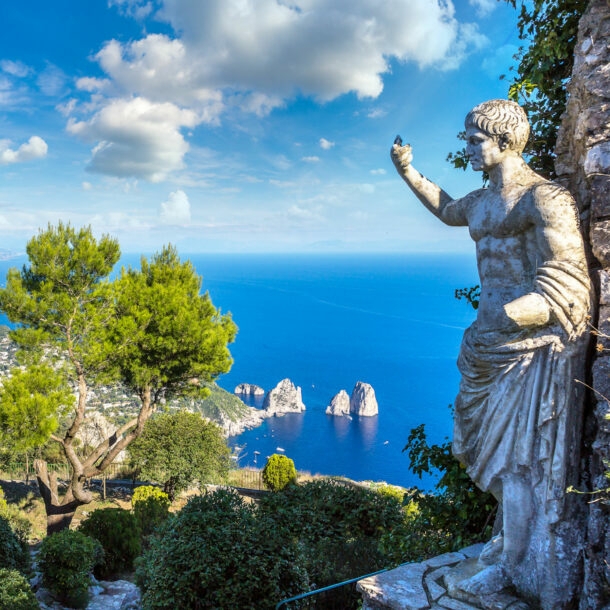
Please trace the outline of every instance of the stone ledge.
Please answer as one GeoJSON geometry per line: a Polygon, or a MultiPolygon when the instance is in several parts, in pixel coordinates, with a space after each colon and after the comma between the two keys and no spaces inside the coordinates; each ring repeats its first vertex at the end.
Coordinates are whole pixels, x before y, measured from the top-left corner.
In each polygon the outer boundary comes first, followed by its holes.
{"type": "Polygon", "coordinates": [[[356,584],[363,598],[362,610],[441,610],[529,610],[529,606],[509,592],[504,591],[475,599],[459,590],[456,583],[478,572],[477,561],[484,545],[480,544],[465,548],[459,552],[447,553],[419,563],[404,564],[390,571],[363,579],[356,584]]]}

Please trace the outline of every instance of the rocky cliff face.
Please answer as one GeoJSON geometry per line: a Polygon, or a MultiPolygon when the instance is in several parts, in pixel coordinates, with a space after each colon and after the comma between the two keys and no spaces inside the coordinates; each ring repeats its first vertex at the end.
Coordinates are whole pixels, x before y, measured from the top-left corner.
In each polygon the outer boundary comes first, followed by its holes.
{"type": "Polygon", "coordinates": [[[236,436],[247,430],[255,428],[262,424],[267,415],[262,411],[253,407],[247,407],[247,411],[234,420],[224,413],[220,412],[216,421],[222,429],[225,437],[236,436]]]}
{"type": "Polygon", "coordinates": [[[301,388],[294,385],[290,379],[283,379],[276,387],[268,392],[263,403],[263,407],[267,416],[278,415],[283,415],[287,413],[300,413],[306,409],[302,399],[302,395],[301,388]]]}
{"type": "Polygon", "coordinates": [[[263,388],[254,384],[242,383],[235,387],[234,394],[256,396],[263,396],[265,393],[263,388]]]}
{"type": "Polygon", "coordinates": [[[350,398],[346,391],[343,388],[339,393],[334,396],[329,404],[326,409],[326,414],[335,416],[339,416],[348,415],[350,411],[350,398]]]}
{"type": "MultiPolygon", "coordinates": [[[[598,288],[598,316],[592,322],[600,331],[594,361],[586,366],[589,374],[584,378],[592,384],[593,390],[588,399],[588,415],[585,428],[582,488],[594,490],[608,488],[604,463],[610,459],[610,378],[610,118],[610,2],[606,0],[592,0],[580,21],[573,74],[569,87],[570,98],[564,115],[556,149],[556,169],[559,181],[573,193],[580,211],[585,241],[589,245],[592,277],[598,288]]],[[[610,522],[604,501],[590,501],[587,506],[587,514],[583,584],[579,607],[583,610],[606,607],[610,600],[610,522]]],[[[593,495],[595,500],[604,499],[593,495]]]]}
{"type": "Polygon", "coordinates": [[[370,384],[358,381],[353,389],[350,401],[350,413],[360,416],[374,416],[378,414],[378,405],[374,390],[370,384]]]}

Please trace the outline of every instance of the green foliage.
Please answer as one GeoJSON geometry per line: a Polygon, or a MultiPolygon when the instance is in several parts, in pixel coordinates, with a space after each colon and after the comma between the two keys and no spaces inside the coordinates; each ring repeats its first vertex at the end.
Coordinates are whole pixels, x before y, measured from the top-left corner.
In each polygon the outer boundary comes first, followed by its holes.
{"type": "Polygon", "coordinates": [[[32,526],[30,522],[25,515],[21,512],[17,506],[10,504],[5,500],[4,492],[0,487],[0,518],[4,518],[8,522],[23,548],[26,549],[32,526]]]}
{"type": "Polygon", "coordinates": [[[455,290],[455,298],[459,300],[464,299],[470,304],[473,309],[476,310],[478,309],[480,300],[480,288],[479,284],[474,286],[455,290]]]}
{"type": "Polygon", "coordinates": [[[38,610],[40,606],[26,578],[19,572],[15,570],[9,570],[5,568],[0,568],[0,608],[14,610],[38,610]]]}
{"type": "MultiPolygon", "coordinates": [[[[515,75],[509,89],[509,99],[522,103],[529,116],[532,132],[526,151],[529,165],[536,171],[549,178],[554,178],[554,152],[558,131],[567,100],[567,84],[572,72],[579,20],[588,4],[588,0],[534,0],[530,2],[520,0],[518,24],[520,38],[525,42],[515,57],[518,63],[515,75]]],[[[513,7],[517,8],[517,0],[507,0],[513,7]]]]}
{"type": "Polygon", "coordinates": [[[200,414],[183,411],[172,413],[164,413],[152,418],[146,423],[142,435],[130,445],[129,453],[132,465],[140,471],[140,477],[163,484],[165,492],[172,501],[177,494],[186,489],[197,480],[201,483],[222,481],[228,476],[230,451],[218,425],[205,420],[200,414]]]}
{"type": "Polygon", "coordinates": [[[97,541],[78,531],[67,529],[47,537],[42,541],[38,555],[38,566],[41,572],[43,584],[59,600],[70,607],[77,608],[85,608],[88,602],[88,589],[90,582],[90,576],[94,566],[103,561],[103,552],[101,544],[97,541]]]}
{"type": "Polygon", "coordinates": [[[156,487],[152,486],[141,486],[136,488],[132,496],[132,504],[134,515],[143,538],[148,536],[169,517],[169,508],[171,503],[167,494],[156,487]]]}
{"type": "Polygon", "coordinates": [[[136,517],[130,512],[120,508],[104,508],[93,511],[79,526],[79,531],[86,535],[98,541],[102,546],[104,553],[103,561],[97,564],[93,572],[97,578],[108,579],[132,570],[134,560],[141,553],[140,533],[136,517]]]}
{"type": "Polygon", "coordinates": [[[405,502],[410,508],[402,525],[383,538],[383,549],[395,562],[420,561],[428,557],[459,549],[474,543],[484,541],[491,537],[492,519],[498,504],[491,494],[479,490],[467,474],[465,469],[452,455],[449,440],[441,445],[428,445],[424,424],[412,429],[405,449],[408,453],[411,470],[419,476],[441,473],[441,477],[436,486],[436,493],[431,494],[414,487],[405,497],[405,502]]]}
{"type": "MultiPolygon", "coordinates": [[[[378,547],[382,536],[401,524],[403,520],[402,504],[394,497],[359,486],[331,480],[321,480],[287,487],[282,491],[264,496],[260,501],[259,511],[270,519],[273,526],[288,532],[291,541],[297,541],[303,552],[303,565],[309,574],[310,579],[319,588],[386,567],[390,563],[378,547]]],[[[347,609],[358,607],[359,596],[355,590],[355,585],[328,592],[317,598],[318,607],[347,609]]]]}
{"type": "Polygon", "coordinates": [[[268,459],[262,473],[263,482],[268,489],[275,492],[283,490],[286,486],[297,483],[297,474],[294,461],[286,456],[277,454],[273,454],[268,459]]]}
{"type": "Polygon", "coordinates": [[[203,416],[213,420],[218,421],[227,416],[231,421],[235,421],[247,413],[248,408],[243,401],[233,394],[225,390],[214,383],[210,383],[205,385],[209,391],[209,395],[200,400],[193,401],[193,409],[199,411],[203,416]]]}
{"type": "Polygon", "coordinates": [[[44,444],[58,427],[58,416],[74,404],[74,397],[60,374],[47,365],[32,365],[27,370],[13,369],[9,378],[5,378],[0,389],[0,441],[4,447],[10,447],[12,451],[19,452],[44,444]]]}
{"type": "Polygon", "coordinates": [[[302,562],[298,546],[281,526],[276,526],[270,515],[258,516],[255,507],[246,504],[235,491],[225,489],[191,499],[184,509],[160,528],[159,535],[152,539],[150,548],[138,562],[136,581],[142,589],[142,605],[144,609],[168,609],[231,608],[270,609],[281,599],[291,596],[308,589],[307,575],[301,566],[302,562]]]}
{"type": "Polygon", "coordinates": [[[26,540],[18,533],[14,531],[8,519],[0,515],[0,568],[6,568],[12,570],[16,570],[25,575],[29,574],[31,568],[29,551],[26,540]]]}
{"type": "Polygon", "coordinates": [[[104,282],[120,255],[118,243],[106,235],[98,240],[94,238],[90,227],[77,229],[60,222],[56,227],[50,225],[29,241],[26,247],[29,261],[21,270],[9,269],[5,288],[0,289],[0,309],[6,313],[10,321],[21,325],[9,334],[27,352],[40,358],[44,347],[54,346],[54,351],[44,350],[45,358],[60,357],[70,364],[69,371],[76,377],[80,366],[96,369],[103,367],[105,361],[104,346],[94,332],[106,322],[112,310],[108,285],[104,282]]]}
{"type": "Polygon", "coordinates": [[[383,483],[385,484],[376,484],[372,489],[377,493],[383,496],[387,496],[393,498],[402,505],[405,493],[404,489],[391,485],[383,483]]]}
{"type": "Polygon", "coordinates": [[[232,362],[227,346],[235,337],[236,327],[229,315],[222,315],[213,305],[208,293],[200,294],[201,280],[190,262],[181,262],[175,248],[167,245],[149,261],[142,257],[141,270],[123,269],[114,287],[117,312],[117,318],[107,330],[110,343],[122,346],[112,359],[115,368],[127,387],[141,396],[150,391],[154,402],[163,397],[191,395],[203,397],[208,393],[205,383],[230,370],[232,362]]]}

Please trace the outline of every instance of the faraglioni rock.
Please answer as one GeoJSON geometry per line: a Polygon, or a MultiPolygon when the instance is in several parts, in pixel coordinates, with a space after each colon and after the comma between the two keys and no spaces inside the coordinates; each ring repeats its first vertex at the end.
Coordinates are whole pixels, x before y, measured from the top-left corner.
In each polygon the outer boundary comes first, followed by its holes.
{"type": "Polygon", "coordinates": [[[302,400],[302,395],[301,388],[294,385],[290,379],[286,378],[279,382],[276,387],[269,391],[265,397],[263,407],[268,416],[279,415],[283,415],[287,413],[302,413],[306,408],[302,400]]]}
{"type": "Polygon", "coordinates": [[[350,398],[346,391],[343,389],[333,397],[330,402],[326,409],[326,414],[336,416],[342,416],[349,415],[350,409],[350,398]]]}
{"type": "Polygon", "coordinates": [[[374,390],[370,384],[358,381],[353,389],[350,401],[350,406],[349,410],[352,414],[360,416],[373,416],[378,415],[378,405],[374,390]]]}
{"type": "Polygon", "coordinates": [[[242,383],[237,385],[234,391],[235,394],[255,396],[261,396],[265,394],[264,389],[258,385],[246,383],[242,383]]]}

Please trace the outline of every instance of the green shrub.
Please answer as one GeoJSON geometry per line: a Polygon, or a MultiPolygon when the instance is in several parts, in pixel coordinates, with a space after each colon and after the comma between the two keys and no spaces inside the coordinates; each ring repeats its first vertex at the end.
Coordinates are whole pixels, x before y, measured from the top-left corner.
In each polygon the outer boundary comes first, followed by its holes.
{"type": "Polygon", "coordinates": [[[31,532],[31,523],[22,513],[17,506],[10,504],[5,500],[4,491],[0,487],[0,516],[7,520],[20,541],[26,546],[31,532]]]}
{"type": "Polygon", "coordinates": [[[272,491],[278,491],[283,490],[288,485],[296,483],[297,479],[297,474],[293,460],[283,455],[273,454],[268,459],[262,473],[263,481],[266,487],[272,491]]]}
{"type": "Polygon", "coordinates": [[[97,540],[102,545],[104,552],[104,560],[94,568],[94,573],[97,578],[108,579],[124,572],[132,570],[134,561],[141,551],[140,533],[136,518],[131,512],[120,508],[104,508],[93,511],[79,526],[79,531],[97,540]]]}
{"type": "Polygon", "coordinates": [[[169,510],[171,503],[167,494],[157,487],[151,486],[139,486],[134,492],[132,498],[132,504],[133,510],[140,532],[143,537],[147,537],[162,523],[169,517],[169,510]]]}
{"type": "Polygon", "coordinates": [[[19,571],[2,568],[0,571],[0,609],[15,610],[39,610],[39,605],[33,592],[26,578],[19,571]]]}
{"type": "Polygon", "coordinates": [[[0,516],[0,568],[5,568],[18,571],[24,575],[28,575],[31,567],[29,551],[26,541],[19,532],[14,531],[8,519],[0,516]]]}
{"type": "Polygon", "coordinates": [[[100,543],[80,532],[67,529],[45,538],[41,544],[38,556],[38,566],[41,572],[43,584],[59,601],[73,608],[85,608],[88,602],[88,589],[90,582],[90,575],[95,565],[101,562],[103,558],[103,550],[100,543]]]}
{"type": "Polygon", "coordinates": [[[411,489],[405,496],[405,521],[382,539],[382,547],[386,555],[396,563],[418,561],[490,539],[492,533],[493,519],[498,504],[490,493],[480,491],[467,474],[465,469],[451,453],[451,443],[447,441],[441,445],[428,444],[424,426],[421,425],[411,430],[405,450],[408,454],[411,470],[419,476],[441,474],[434,493],[426,493],[417,488],[411,489]]]}
{"type": "MultiPolygon", "coordinates": [[[[313,582],[320,588],[386,567],[389,563],[378,547],[381,537],[403,521],[402,505],[395,498],[380,494],[360,486],[326,479],[288,487],[280,492],[264,496],[259,502],[259,513],[268,515],[275,527],[287,531],[289,536],[297,540],[303,552],[304,566],[313,582]]],[[[360,598],[354,585],[337,589],[316,597],[316,607],[345,609],[357,608],[360,598]]]]}
{"type": "Polygon", "coordinates": [[[276,526],[271,515],[259,516],[255,507],[245,503],[237,493],[231,490],[222,489],[215,492],[192,498],[182,511],[169,519],[158,531],[158,535],[152,539],[150,548],[137,563],[136,581],[142,590],[142,606],[144,610],[219,608],[269,609],[280,600],[307,590],[308,584],[307,574],[303,569],[299,546],[284,528],[276,526]]]}

